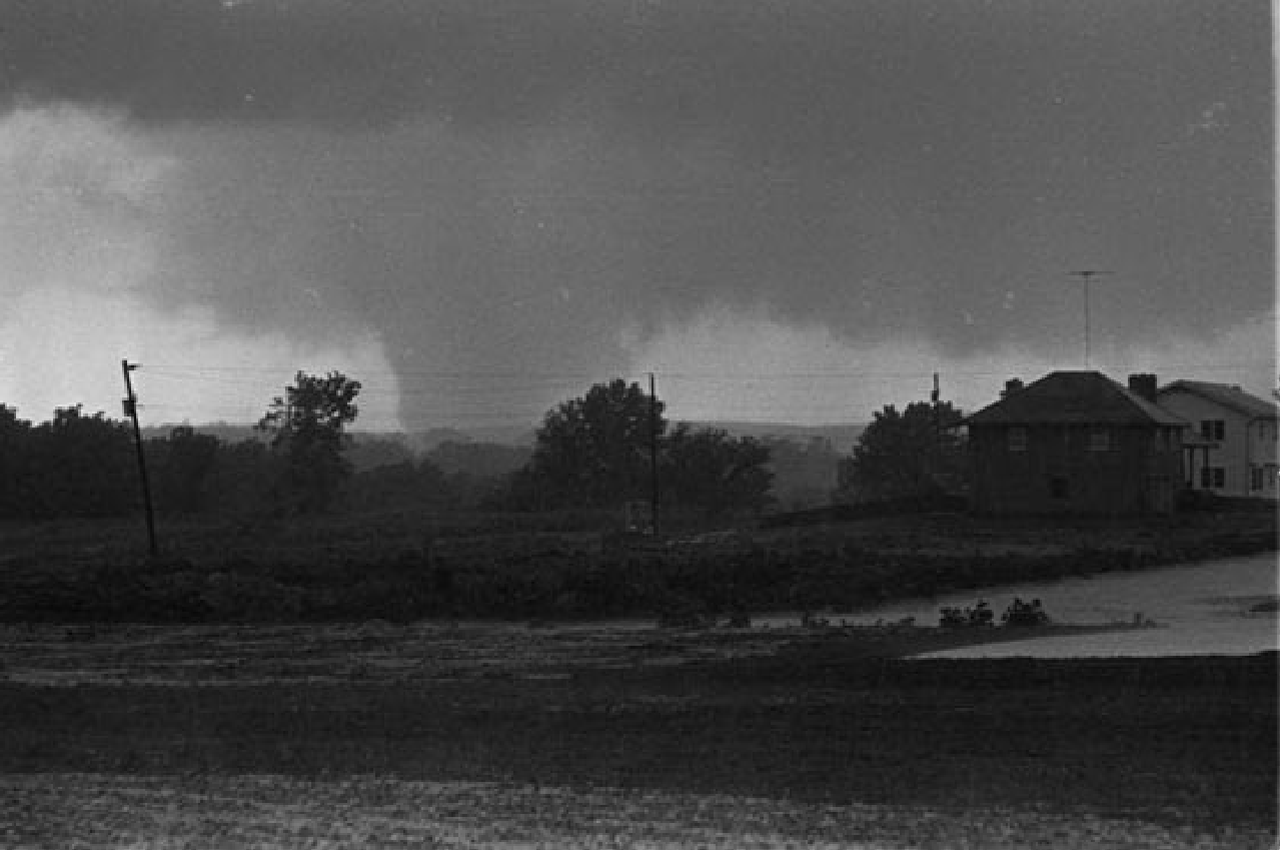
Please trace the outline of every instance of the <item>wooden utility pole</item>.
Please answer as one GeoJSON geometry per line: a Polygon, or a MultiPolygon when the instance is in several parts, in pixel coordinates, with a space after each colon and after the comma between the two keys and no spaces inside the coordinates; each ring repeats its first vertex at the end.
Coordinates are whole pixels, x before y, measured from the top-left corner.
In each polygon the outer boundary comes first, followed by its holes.
{"type": "Polygon", "coordinates": [[[140,477],[143,493],[150,554],[153,558],[157,557],[158,550],[152,503],[142,438],[137,410],[137,398],[132,388],[130,372],[138,368],[140,364],[131,364],[126,360],[122,360],[122,369],[126,391],[124,402],[125,413],[130,416],[132,420],[140,477]]]}
{"type": "Polygon", "coordinates": [[[659,532],[659,501],[660,497],[658,465],[658,427],[657,404],[654,373],[650,371],[649,376],[650,404],[650,450],[651,472],[651,525],[655,538],[659,532]]]}
{"type": "Polygon", "coordinates": [[[1113,274],[1113,272],[1102,270],[1079,270],[1068,272],[1069,275],[1081,277],[1083,283],[1084,299],[1084,366],[1087,371],[1090,366],[1090,285],[1094,277],[1113,274]]]}

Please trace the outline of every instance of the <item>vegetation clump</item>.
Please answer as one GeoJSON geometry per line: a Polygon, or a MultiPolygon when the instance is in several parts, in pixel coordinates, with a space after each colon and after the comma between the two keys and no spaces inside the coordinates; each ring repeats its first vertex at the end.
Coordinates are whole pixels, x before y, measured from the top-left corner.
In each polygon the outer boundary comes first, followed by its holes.
{"type": "Polygon", "coordinates": [[[1011,604],[1002,615],[1002,622],[1005,626],[1019,628],[1043,626],[1050,622],[1049,617],[1043,609],[1041,601],[1037,598],[1027,602],[1015,597],[1011,604]]]}
{"type": "MultiPolygon", "coordinates": [[[[981,600],[972,607],[962,609],[955,606],[943,607],[940,611],[940,627],[947,629],[974,628],[988,628],[994,626],[994,614],[988,602],[981,600]]],[[[1046,625],[1051,621],[1038,598],[1027,602],[1016,596],[1001,616],[1001,625],[1013,628],[1026,628],[1046,625]]]]}
{"type": "Polygon", "coordinates": [[[949,629],[960,628],[985,628],[993,626],[993,613],[988,603],[984,600],[980,600],[975,606],[963,609],[956,607],[943,607],[940,612],[940,627],[949,629]]]}

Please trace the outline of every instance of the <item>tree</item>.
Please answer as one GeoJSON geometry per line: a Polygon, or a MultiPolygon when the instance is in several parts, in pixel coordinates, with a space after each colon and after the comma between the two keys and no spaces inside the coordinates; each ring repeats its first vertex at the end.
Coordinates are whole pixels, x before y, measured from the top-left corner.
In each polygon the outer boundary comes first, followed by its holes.
{"type": "Polygon", "coordinates": [[[343,500],[344,507],[357,510],[378,510],[397,507],[424,506],[439,509],[454,507],[459,504],[450,482],[441,470],[429,460],[415,461],[411,459],[397,464],[382,465],[372,469],[358,470],[344,489],[343,500]]]}
{"type": "Polygon", "coordinates": [[[837,498],[853,501],[934,496],[946,492],[962,472],[964,459],[963,447],[955,428],[962,421],[962,414],[948,402],[912,402],[900,413],[892,404],[874,414],[873,422],[864,430],[850,457],[843,459],[838,469],[837,498]]]}
{"type": "Polygon", "coordinates": [[[206,484],[218,458],[220,441],[215,436],[197,433],[192,427],[184,425],[172,428],[168,437],[162,440],[152,439],[148,445],[149,455],[154,459],[156,500],[161,512],[187,514],[200,512],[206,507],[207,493],[206,484]]]}
{"type": "Polygon", "coordinates": [[[650,452],[652,441],[661,438],[667,424],[661,415],[665,405],[645,394],[638,384],[616,379],[607,384],[595,384],[583,397],[564,402],[547,414],[538,432],[526,484],[531,485],[542,503],[583,506],[615,506],[629,500],[645,498],[649,491],[651,475],[650,452]]]}
{"type": "Polygon", "coordinates": [[[414,455],[410,448],[398,439],[365,435],[361,435],[352,440],[346,451],[346,456],[357,474],[384,466],[389,466],[414,462],[414,455]]]}
{"type": "Polygon", "coordinates": [[[285,464],[283,459],[275,454],[269,446],[258,440],[243,440],[228,442],[220,440],[213,465],[207,476],[204,487],[206,507],[221,514],[250,524],[270,517],[283,507],[278,491],[282,475],[279,471],[285,464]]]}
{"type": "Polygon", "coordinates": [[[359,411],[355,402],[362,385],[333,370],[323,377],[307,375],[299,370],[293,386],[287,387],[283,397],[277,397],[258,425],[260,430],[271,435],[272,452],[283,459],[282,482],[286,496],[299,511],[306,512],[320,511],[327,508],[344,480],[351,475],[351,465],[342,454],[351,441],[344,428],[355,420],[359,411]]]}
{"type": "Polygon", "coordinates": [[[687,423],[680,423],[666,441],[662,479],[680,505],[696,507],[713,516],[740,510],[760,510],[771,501],[770,492],[773,476],[768,467],[770,452],[767,446],[750,437],[732,438],[723,430],[710,428],[693,431],[687,423]]]}
{"type": "Polygon", "coordinates": [[[763,441],[770,454],[769,468],[774,474],[771,492],[780,506],[787,510],[798,510],[826,505],[837,482],[837,472],[842,456],[832,445],[830,439],[825,437],[811,437],[806,442],[784,437],[768,437],[763,441]]]}
{"type": "Polygon", "coordinates": [[[100,412],[90,416],[83,415],[81,404],[56,410],[53,419],[33,428],[26,442],[23,477],[20,481],[25,514],[41,517],[98,517],[123,515],[135,509],[139,501],[135,451],[130,430],[124,423],[108,419],[100,412]]]}
{"type": "Polygon", "coordinates": [[[21,483],[26,474],[26,460],[28,453],[31,425],[29,421],[18,418],[16,409],[0,404],[0,516],[11,517],[23,513],[24,501],[21,496],[21,483]]]}

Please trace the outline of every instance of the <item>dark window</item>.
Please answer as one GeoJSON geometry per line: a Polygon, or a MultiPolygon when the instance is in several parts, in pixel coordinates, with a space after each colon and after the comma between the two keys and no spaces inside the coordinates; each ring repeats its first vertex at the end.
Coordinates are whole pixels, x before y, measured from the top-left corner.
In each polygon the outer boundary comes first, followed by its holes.
{"type": "Polygon", "coordinates": [[[1088,449],[1091,452],[1105,452],[1111,450],[1110,431],[1104,428],[1095,428],[1090,431],[1088,449]]]}
{"type": "Polygon", "coordinates": [[[1200,472],[1201,488],[1216,488],[1220,489],[1225,487],[1225,468],[1221,467],[1202,467],[1200,472]]]}
{"type": "Polygon", "coordinates": [[[1050,476],[1049,481],[1050,497],[1056,499],[1065,499],[1069,497],[1069,484],[1067,478],[1060,476],[1050,476]]]}
{"type": "Polygon", "coordinates": [[[1256,466],[1252,466],[1250,470],[1250,489],[1253,491],[1259,491],[1263,489],[1263,468],[1256,466]]]}
{"type": "Polygon", "coordinates": [[[1007,436],[1007,447],[1009,452],[1025,452],[1027,449],[1027,428],[1016,426],[1008,429],[1007,436]]]}
{"type": "Polygon", "coordinates": [[[1223,441],[1225,438],[1225,420],[1201,420],[1200,425],[1201,437],[1206,440],[1223,441]]]}

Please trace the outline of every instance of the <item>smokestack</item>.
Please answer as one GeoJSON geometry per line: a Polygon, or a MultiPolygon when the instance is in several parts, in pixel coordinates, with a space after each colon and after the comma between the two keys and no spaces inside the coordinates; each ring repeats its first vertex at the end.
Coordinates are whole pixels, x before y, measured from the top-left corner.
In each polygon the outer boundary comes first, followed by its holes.
{"type": "Polygon", "coordinates": [[[1005,382],[1005,386],[1000,398],[1006,398],[1023,389],[1024,385],[1021,379],[1015,378],[1011,378],[1005,382]]]}
{"type": "Polygon", "coordinates": [[[1130,374],[1128,381],[1128,388],[1132,392],[1148,402],[1155,403],[1157,391],[1157,375],[1147,373],[1130,374]]]}

